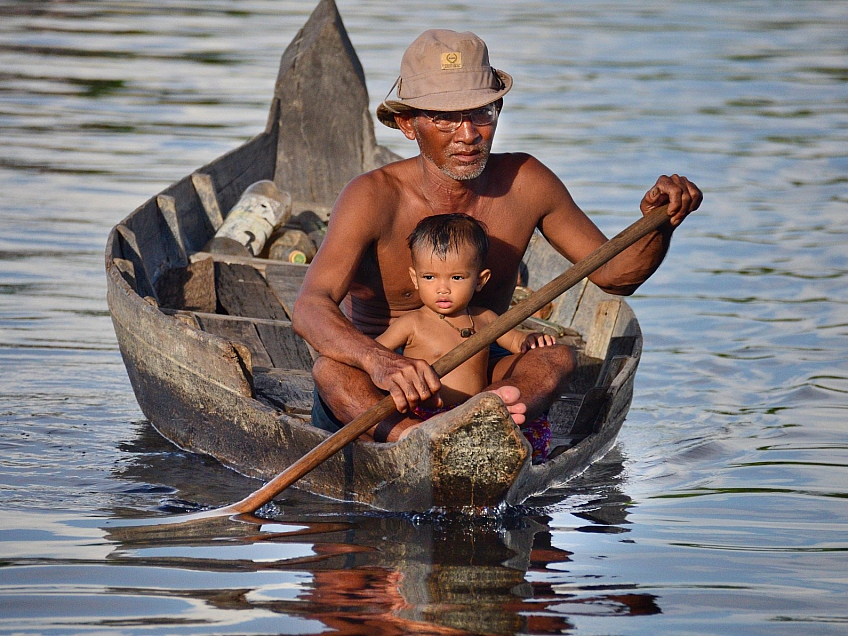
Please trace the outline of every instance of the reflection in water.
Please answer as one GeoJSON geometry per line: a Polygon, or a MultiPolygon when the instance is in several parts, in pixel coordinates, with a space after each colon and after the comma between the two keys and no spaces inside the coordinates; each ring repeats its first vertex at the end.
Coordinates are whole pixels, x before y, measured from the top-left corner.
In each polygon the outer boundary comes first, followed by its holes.
{"type": "MultiPolygon", "coordinates": [[[[549,518],[534,508],[512,508],[498,517],[478,518],[432,513],[421,515],[384,514],[358,505],[329,501],[291,489],[285,498],[262,510],[270,517],[240,516],[238,521],[220,518],[176,526],[135,519],[139,511],[111,510],[105,537],[115,545],[108,562],[126,567],[256,574],[297,573],[300,579],[259,579],[239,590],[203,590],[194,597],[218,610],[238,611],[261,610],[318,621],[342,634],[474,634],[559,633],[574,627],[568,616],[632,616],[661,613],[655,595],[621,590],[592,589],[575,581],[564,585],[572,553],[553,544],[549,518]],[[550,581],[551,566],[556,566],[558,583],[550,581]]],[[[120,480],[155,487],[164,495],[179,493],[182,498],[219,491],[207,481],[201,492],[196,489],[197,457],[177,452],[147,425],[141,425],[136,439],[125,446],[133,458],[116,475],[120,480]]],[[[583,531],[625,532],[628,499],[615,485],[623,467],[620,457],[604,462],[600,477],[605,485],[603,495],[589,482],[597,477],[582,477],[569,492],[575,498],[592,495],[578,505],[576,515],[591,523],[583,531]]],[[[233,486],[233,474],[211,462],[203,466],[203,474],[218,486],[230,488],[219,493],[222,500],[203,504],[217,506],[244,494],[233,486]]],[[[247,479],[238,485],[245,491],[255,486],[256,481],[247,479]]],[[[194,592],[176,588],[170,592],[181,597],[194,592]]],[[[153,590],[137,589],[137,595],[154,594],[153,590]]]]}
{"type": "MultiPolygon", "coordinates": [[[[512,520],[415,522],[408,518],[376,514],[319,521],[287,514],[276,520],[242,518],[241,523],[223,519],[199,522],[188,528],[108,525],[106,537],[117,545],[108,562],[123,566],[215,572],[308,572],[310,576],[296,586],[272,582],[249,589],[204,591],[195,597],[217,609],[245,611],[255,609],[318,620],[342,634],[558,633],[572,627],[568,614],[634,616],[661,612],[653,595],[568,589],[541,579],[528,582],[527,575],[543,574],[551,564],[568,564],[572,553],[552,546],[545,517],[519,516],[512,520]],[[249,546],[262,546],[241,559],[234,557],[249,546]]],[[[137,595],[154,594],[154,590],[137,589],[137,595]]],[[[172,590],[183,598],[190,590],[172,590]]]]}
{"type": "MultiPolygon", "coordinates": [[[[497,0],[486,5],[337,0],[364,67],[374,109],[394,79],[401,51],[426,26],[451,23],[475,30],[489,41],[492,61],[517,80],[500,118],[495,151],[528,151],[548,164],[606,232],[617,231],[630,221],[643,191],[661,171],[689,174],[708,192],[704,207],[682,227],[662,268],[631,300],[646,337],[632,408],[619,439],[619,451],[582,477],[486,527],[437,518],[388,518],[368,510],[288,491],[264,521],[144,538],[123,528],[143,517],[233,502],[254,489],[256,482],[174,448],[143,423],[118,352],[104,299],[103,248],[108,229],[155,192],[264,129],[280,55],[310,13],[313,3],[264,0],[91,0],[27,2],[0,0],[0,353],[0,553],[0,630],[10,632],[324,633],[335,622],[351,633],[395,630],[470,633],[486,620],[502,631],[603,633],[844,634],[848,562],[846,490],[846,290],[848,97],[845,6],[829,0],[720,2],[497,0]]],[[[396,132],[377,126],[378,140],[402,155],[413,150],[396,132]]]]}

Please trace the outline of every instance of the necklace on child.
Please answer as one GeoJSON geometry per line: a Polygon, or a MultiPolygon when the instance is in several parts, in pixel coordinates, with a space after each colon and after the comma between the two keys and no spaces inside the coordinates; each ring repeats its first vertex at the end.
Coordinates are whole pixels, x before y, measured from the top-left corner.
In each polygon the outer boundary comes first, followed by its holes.
{"type": "Polygon", "coordinates": [[[468,338],[476,333],[475,328],[474,322],[473,318],[467,308],[466,310],[467,314],[471,322],[471,328],[461,328],[457,327],[445,319],[447,317],[443,314],[439,314],[441,320],[443,320],[458,332],[463,339],[468,338]]]}

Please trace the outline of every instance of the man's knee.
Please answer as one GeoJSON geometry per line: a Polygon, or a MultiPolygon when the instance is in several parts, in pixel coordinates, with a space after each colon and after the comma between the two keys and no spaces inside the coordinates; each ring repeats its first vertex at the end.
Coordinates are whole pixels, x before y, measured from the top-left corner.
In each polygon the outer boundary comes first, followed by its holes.
{"type": "Polygon", "coordinates": [[[558,344],[549,347],[551,355],[556,359],[554,363],[557,368],[569,375],[573,372],[577,364],[577,359],[573,349],[570,346],[558,344]]]}
{"type": "Polygon", "coordinates": [[[324,356],[318,356],[313,363],[312,374],[315,385],[322,391],[322,395],[326,395],[325,391],[330,393],[332,388],[352,381],[350,376],[354,370],[350,367],[344,364],[324,356]]]}
{"type": "Polygon", "coordinates": [[[316,384],[322,385],[331,372],[330,370],[333,361],[323,356],[319,356],[313,361],[312,372],[313,378],[316,384]]]}
{"type": "Polygon", "coordinates": [[[355,417],[381,399],[383,395],[374,386],[369,376],[363,371],[338,361],[320,355],[314,362],[312,372],[315,387],[328,406],[340,417],[345,417],[349,420],[355,417]]]}
{"type": "Polygon", "coordinates": [[[571,347],[557,344],[549,346],[531,349],[524,353],[508,356],[496,362],[492,376],[494,381],[505,381],[511,378],[532,380],[534,387],[540,388],[543,392],[556,390],[559,385],[570,377],[576,367],[576,357],[571,347]]]}
{"type": "Polygon", "coordinates": [[[547,382],[549,386],[543,387],[546,391],[558,391],[566,383],[576,368],[576,355],[571,347],[557,344],[552,346],[542,347],[530,350],[527,354],[533,354],[532,359],[533,365],[546,370],[543,374],[543,382],[547,382]]]}

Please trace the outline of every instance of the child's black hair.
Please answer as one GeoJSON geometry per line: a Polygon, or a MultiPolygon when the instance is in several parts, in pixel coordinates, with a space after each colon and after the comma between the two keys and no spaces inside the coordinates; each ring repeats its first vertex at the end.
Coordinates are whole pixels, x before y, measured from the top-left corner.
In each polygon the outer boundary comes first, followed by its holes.
{"type": "Polygon", "coordinates": [[[449,251],[458,253],[461,245],[469,245],[474,249],[477,259],[477,264],[481,269],[485,262],[489,247],[489,243],[486,229],[483,223],[467,215],[458,213],[451,213],[431,216],[424,218],[416,227],[406,240],[412,253],[418,250],[430,249],[438,257],[444,259],[449,251]]]}

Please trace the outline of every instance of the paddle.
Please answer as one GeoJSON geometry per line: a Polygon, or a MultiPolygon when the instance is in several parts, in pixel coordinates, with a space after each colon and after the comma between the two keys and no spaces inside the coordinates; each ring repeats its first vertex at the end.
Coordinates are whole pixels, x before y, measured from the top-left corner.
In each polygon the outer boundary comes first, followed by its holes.
{"type": "MultiPolygon", "coordinates": [[[[668,219],[667,204],[650,212],[521,302],[513,307],[435,362],[433,368],[438,376],[442,377],[502,336],[647,234],[659,228],[668,219]]],[[[395,405],[391,396],[387,396],[378,403],[318,445],[261,488],[240,501],[225,507],[200,513],[194,517],[206,517],[244,513],[251,513],[270,501],[289,486],[395,411],[395,405]]]]}

